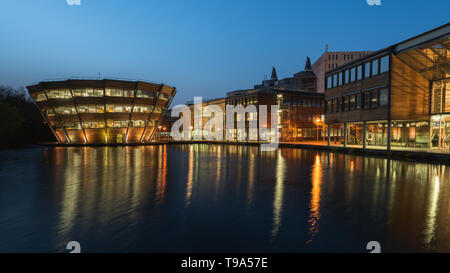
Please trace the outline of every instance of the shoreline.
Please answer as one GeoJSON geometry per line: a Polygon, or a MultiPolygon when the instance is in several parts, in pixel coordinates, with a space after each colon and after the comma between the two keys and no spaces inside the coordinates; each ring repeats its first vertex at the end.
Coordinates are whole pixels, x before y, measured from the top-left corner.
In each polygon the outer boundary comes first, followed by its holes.
{"type": "MultiPolygon", "coordinates": [[[[444,160],[450,160],[450,153],[428,152],[424,151],[402,150],[396,150],[366,149],[354,147],[333,146],[282,142],[284,143],[279,143],[279,148],[289,148],[313,150],[325,151],[355,155],[379,157],[390,159],[395,159],[418,162],[436,162],[440,164],[450,164],[450,162],[441,162],[444,160]]],[[[122,147],[129,146],[133,147],[142,146],[170,145],[193,144],[208,144],[231,145],[254,146],[258,146],[262,143],[252,142],[238,142],[216,141],[159,141],[161,142],[141,143],[122,143],[100,144],[80,144],[50,143],[40,143],[39,146],[52,147],[122,147]]]]}

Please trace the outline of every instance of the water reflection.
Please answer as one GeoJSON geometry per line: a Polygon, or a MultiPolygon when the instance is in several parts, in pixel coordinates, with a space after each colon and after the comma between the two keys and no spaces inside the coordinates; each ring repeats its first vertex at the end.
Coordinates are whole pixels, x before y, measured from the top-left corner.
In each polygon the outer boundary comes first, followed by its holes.
{"type": "Polygon", "coordinates": [[[315,157],[315,161],[312,167],[312,182],[311,197],[311,201],[309,207],[309,219],[308,221],[310,226],[309,231],[311,238],[305,243],[307,244],[311,243],[315,236],[319,231],[320,209],[321,192],[322,176],[322,168],[321,159],[318,153],[315,157]]]}
{"type": "Polygon", "coordinates": [[[258,147],[223,145],[160,146],[103,148],[59,148],[3,153],[0,160],[0,250],[63,252],[68,240],[82,240],[88,251],[173,251],[277,251],[281,252],[300,251],[338,251],[365,252],[364,242],[374,240],[381,241],[384,251],[433,251],[450,252],[450,173],[447,165],[418,163],[355,155],[295,149],[280,149],[275,152],[261,152],[258,147]]]}
{"type": "Polygon", "coordinates": [[[286,166],[285,160],[281,154],[281,150],[277,152],[276,171],[276,180],[274,193],[273,210],[273,220],[272,239],[276,238],[278,232],[281,226],[282,214],[283,205],[284,185],[286,166]]]}

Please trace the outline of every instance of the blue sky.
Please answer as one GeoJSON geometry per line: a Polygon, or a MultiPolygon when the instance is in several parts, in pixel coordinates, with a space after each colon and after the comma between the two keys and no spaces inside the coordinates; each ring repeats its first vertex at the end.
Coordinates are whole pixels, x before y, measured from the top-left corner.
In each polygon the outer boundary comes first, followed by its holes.
{"type": "Polygon", "coordinates": [[[226,92],[238,89],[250,88],[270,74],[272,66],[276,66],[279,78],[288,77],[303,69],[306,56],[310,56],[313,63],[323,52],[326,43],[331,51],[358,50],[377,50],[449,22],[450,0],[382,0],[382,6],[369,6],[365,0],[296,0],[292,1],[238,0],[173,1],[131,0],[81,0],[81,6],[68,6],[65,0],[2,0],[0,22],[0,83],[16,87],[24,86],[43,80],[74,77],[97,77],[99,72],[102,77],[115,77],[163,82],[177,87],[178,93],[173,105],[184,102],[194,96],[212,98],[224,96],[226,92]]]}

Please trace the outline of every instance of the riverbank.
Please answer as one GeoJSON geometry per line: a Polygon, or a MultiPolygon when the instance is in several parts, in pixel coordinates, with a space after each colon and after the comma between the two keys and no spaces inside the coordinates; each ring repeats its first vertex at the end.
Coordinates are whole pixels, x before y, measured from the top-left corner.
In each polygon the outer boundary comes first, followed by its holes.
{"type": "MultiPolygon", "coordinates": [[[[385,158],[405,160],[409,161],[436,162],[442,163],[446,161],[450,162],[450,152],[446,153],[439,150],[416,150],[400,148],[395,148],[391,150],[385,150],[373,148],[364,149],[357,147],[329,146],[320,142],[302,143],[283,142],[279,143],[279,148],[292,148],[327,151],[350,154],[362,155],[366,155],[385,158]]],[[[217,141],[157,141],[159,142],[145,143],[122,143],[100,144],[80,144],[50,143],[42,143],[41,146],[54,147],[111,147],[134,146],[174,145],[185,144],[212,144],[233,145],[258,146],[262,143],[254,142],[239,142],[217,141]]]]}

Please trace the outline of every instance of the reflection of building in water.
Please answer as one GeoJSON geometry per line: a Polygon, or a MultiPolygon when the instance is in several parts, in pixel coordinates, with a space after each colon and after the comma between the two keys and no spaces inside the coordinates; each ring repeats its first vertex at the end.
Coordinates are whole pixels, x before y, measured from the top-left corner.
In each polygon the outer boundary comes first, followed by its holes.
{"type": "Polygon", "coordinates": [[[185,199],[186,203],[186,207],[190,207],[192,193],[194,181],[194,146],[190,145],[189,148],[188,170],[187,179],[186,194],[185,199]]]}
{"type": "Polygon", "coordinates": [[[278,151],[277,161],[276,166],[276,181],[274,193],[273,210],[273,220],[272,239],[275,239],[278,233],[281,226],[282,218],[283,201],[285,176],[286,168],[286,163],[280,151],[278,151]]]}
{"type": "Polygon", "coordinates": [[[322,177],[322,164],[321,159],[319,154],[316,154],[314,164],[312,168],[311,182],[312,186],[311,193],[311,200],[309,206],[309,221],[308,219],[309,227],[309,233],[311,237],[306,243],[308,244],[311,243],[315,236],[319,232],[320,210],[321,193],[322,177]]]}
{"type": "Polygon", "coordinates": [[[134,209],[145,200],[160,198],[161,195],[165,196],[164,191],[166,182],[167,166],[166,152],[163,146],[149,146],[145,147],[104,147],[94,148],[90,147],[76,148],[56,148],[49,150],[46,155],[48,164],[59,166],[53,169],[51,179],[55,181],[51,186],[62,187],[62,196],[56,196],[57,200],[61,205],[61,210],[59,214],[58,235],[64,238],[74,231],[74,226],[78,229],[90,229],[100,223],[102,224],[110,222],[111,218],[123,213],[124,217],[137,220],[142,212],[134,209]]]}

